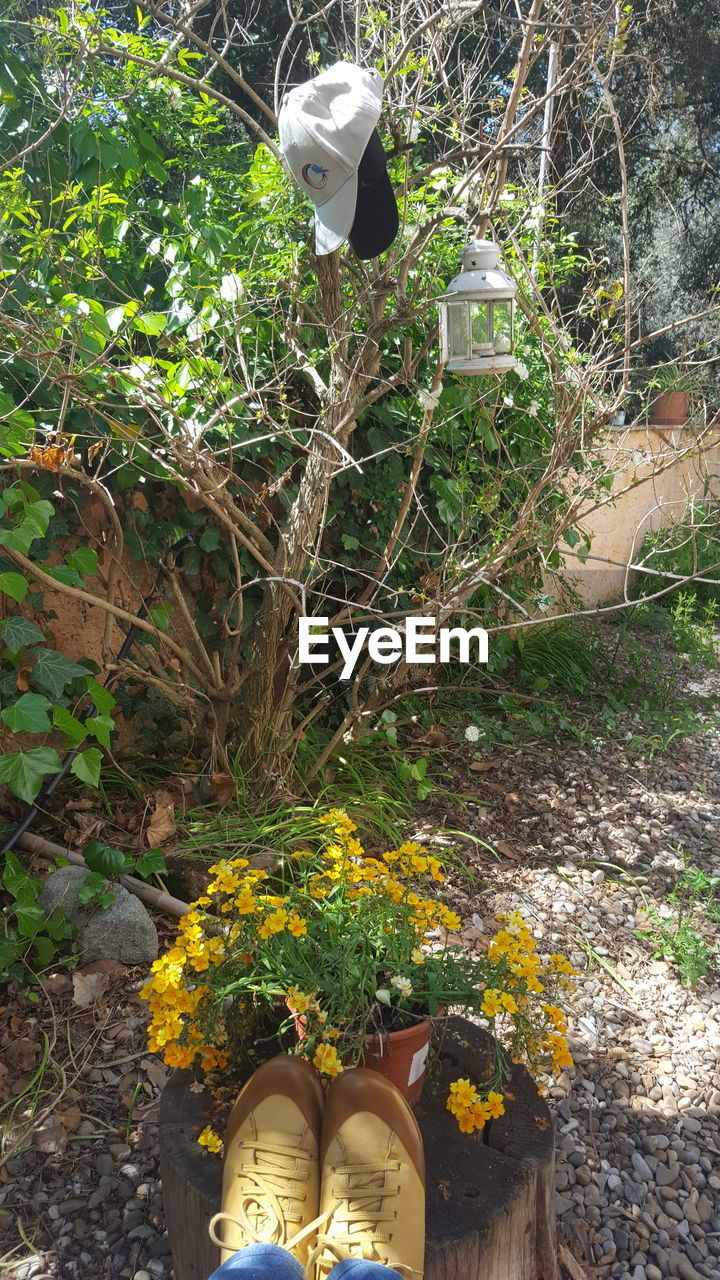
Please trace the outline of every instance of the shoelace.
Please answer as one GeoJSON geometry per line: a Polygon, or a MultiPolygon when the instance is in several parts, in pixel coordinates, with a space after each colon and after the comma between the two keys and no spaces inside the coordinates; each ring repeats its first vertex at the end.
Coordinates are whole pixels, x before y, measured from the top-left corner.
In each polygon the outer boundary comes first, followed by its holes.
{"type": "Polygon", "coordinates": [[[308,1227],[288,1239],[288,1225],[302,1221],[301,1207],[310,1173],[311,1156],[295,1147],[247,1141],[243,1143],[243,1151],[254,1153],[254,1163],[244,1165],[238,1175],[246,1187],[235,1215],[222,1211],[214,1215],[209,1225],[211,1241],[222,1248],[232,1247],[217,1235],[216,1226],[222,1222],[231,1222],[245,1235],[248,1243],[278,1243],[289,1249],[310,1232],[308,1227]]]}
{"type": "MultiPolygon", "coordinates": [[[[395,1214],[388,1202],[389,1198],[396,1195],[398,1188],[388,1181],[388,1175],[400,1171],[400,1164],[395,1161],[337,1166],[333,1174],[346,1178],[346,1189],[333,1192],[338,1204],[321,1216],[314,1225],[326,1227],[325,1231],[318,1233],[316,1244],[309,1257],[305,1273],[307,1280],[318,1280],[329,1272],[335,1262],[355,1257],[382,1263],[387,1262],[376,1247],[390,1242],[391,1234],[381,1228],[395,1220],[395,1214]],[[332,1234],[326,1228],[332,1223],[332,1234]]],[[[419,1277],[420,1273],[403,1264],[392,1262],[391,1267],[409,1277],[419,1277]]]]}

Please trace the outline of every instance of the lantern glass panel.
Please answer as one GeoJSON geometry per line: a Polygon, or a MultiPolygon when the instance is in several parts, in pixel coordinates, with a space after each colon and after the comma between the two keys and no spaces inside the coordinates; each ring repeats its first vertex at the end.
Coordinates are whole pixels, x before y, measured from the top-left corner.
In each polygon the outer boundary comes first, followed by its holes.
{"type": "Polygon", "coordinates": [[[508,300],[499,300],[493,303],[493,348],[495,354],[508,354],[512,352],[513,344],[513,327],[512,302],[508,300]]]}
{"type": "Polygon", "coordinates": [[[470,306],[471,318],[472,356],[482,355],[492,352],[492,347],[490,337],[489,308],[487,302],[472,302],[470,306]]]}
{"type": "Polygon", "coordinates": [[[466,357],[468,348],[467,319],[467,305],[463,302],[458,303],[449,303],[448,308],[448,320],[449,350],[450,358],[466,357]]]}

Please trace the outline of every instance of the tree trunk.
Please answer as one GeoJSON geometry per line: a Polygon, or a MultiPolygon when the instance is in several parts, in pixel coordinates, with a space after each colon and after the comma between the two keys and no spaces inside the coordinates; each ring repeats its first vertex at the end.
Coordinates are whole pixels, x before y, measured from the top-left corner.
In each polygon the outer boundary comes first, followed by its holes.
{"type": "MultiPolygon", "coordinates": [[[[458,1017],[443,1021],[425,1091],[415,1110],[424,1138],[426,1165],[426,1227],[425,1280],[557,1280],[554,1204],[554,1131],[549,1111],[524,1067],[513,1067],[506,1114],[475,1135],[462,1134],[445,1106],[449,1083],[462,1075],[479,1083],[492,1059],[491,1039],[484,1030],[458,1017]]],[[[210,1091],[190,1093],[191,1071],[176,1071],[162,1094],[160,1117],[160,1157],[166,1219],[176,1280],[204,1280],[219,1263],[219,1252],[207,1235],[208,1220],[220,1209],[222,1161],[204,1152],[197,1144],[197,1134],[212,1119],[210,1091]]]]}

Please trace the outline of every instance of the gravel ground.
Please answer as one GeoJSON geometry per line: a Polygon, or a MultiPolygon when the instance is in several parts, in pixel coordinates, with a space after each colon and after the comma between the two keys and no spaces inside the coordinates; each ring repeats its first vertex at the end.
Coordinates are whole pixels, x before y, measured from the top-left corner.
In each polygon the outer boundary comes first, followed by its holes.
{"type": "MultiPolygon", "coordinates": [[[[477,790],[492,806],[477,810],[473,828],[489,843],[522,856],[491,873],[494,905],[505,910],[519,905],[548,950],[564,950],[582,972],[569,1003],[570,1041],[577,1069],[562,1074],[549,1090],[557,1125],[556,1209],[560,1234],[591,1276],[624,1280],[720,1278],[720,991],[716,969],[692,991],[680,984],[673,966],[652,956],[652,947],[634,932],[647,923],[646,899],[660,905],[682,869],[681,854],[708,873],[720,873],[720,731],[710,721],[708,732],[674,742],[669,752],[650,763],[630,762],[618,748],[589,751],[574,747],[554,752],[520,753],[482,776],[492,780],[492,792],[477,790]]],[[[689,681],[691,692],[704,695],[720,707],[720,677],[714,671],[689,681]]],[[[718,929],[708,928],[707,940],[718,948],[718,929]]]]}
{"type": "MultiPolygon", "coordinates": [[[[557,1126],[556,1206],[560,1233],[590,1277],[635,1280],[720,1278],[720,991],[714,974],[691,991],[634,931],[645,924],[644,897],[660,904],[682,868],[681,852],[706,871],[720,873],[720,731],[708,725],[708,732],[676,741],[666,755],[647,762],[630,761],[617,746],[588,750],[574,745],[509,752],[471,776],[481,805],[470,806],[469,829],[503,852],[503,862],[481,857],[477,868],[490,889],[482,898],[482,912],[521,906],[547,950],[564,950],[582,972],[568,1007],[576,1069],[561,1076],[549,1089],[557,1126]]],[[[59,1151],[32,1150],[7,1164],[7,1180],[0,1183],[0,1256],[6,1280],[50,1276],[65,1280],[172,1280],[158,1169],[157,1104],[164,1069],[143,1052],[143,1009],[133,992],[141,975],[132,971],[111,977],[109,988],[89,1009],[78,1008],[60,981],[53,997],[55,1026],[73,1028],[72,1085],[64,1097],[83,1117],[59,1151]],[[129,1105],[137,1080],[140,1095],[129,1105]]],[[[691,689],[720,702],[720,674],[693,675],[691,689]]],[[[14,1014],[24,1019],[21,1037],[34,1044],[33,1018],[42,1025],[41,1009],[16,1005],[14,1014]]],[[[467,943],[479,940],[477,903],[464,899],[467,943]]]]}

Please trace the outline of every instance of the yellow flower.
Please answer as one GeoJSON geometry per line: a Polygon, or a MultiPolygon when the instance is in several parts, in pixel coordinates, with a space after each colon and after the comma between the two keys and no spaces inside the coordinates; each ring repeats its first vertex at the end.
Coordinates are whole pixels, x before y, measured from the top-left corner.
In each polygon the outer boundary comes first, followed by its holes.
{"type": "MultiPolygon", "coordinates": [[[[478,1099],[478,1092],[475,1086],[471,1084],[469,1078],[461,1078],[450,1084],[450,1097],[453,1101],[454,1106],[461,1108],[469,1108],[478,1099]]],[[[448,1110],[449,1106],[450,1099],[448,1099],[448,1110]]]]}
{"type": "Polygon", "coordinates": [[[500,1000],[504,1009],[509,1013],[513,1014],[519,1010],[515,999],[511,994],[504,992],[500,994],[500,1000]]]}
{"type": "Polygon", "coordinates": [[[496,1092],[490,1091],[485,1101],[485,1106],[490,1118],[497,1118],[505,1114],[505,1109],[503,1103],[503,1095],[496,1092]]]}
{"type": "Polygon", "coordinates": [[[503,1006],[500,995],[495,989],[489,989],[485,991],[481,1007],[482,1012],[489,1018],[494,1018],[501,1010],[503,1006]]]}
{"type": "Polygon", "coordinates": [[[307,934],[307,921],[296,912],[292,911],[289,916],[287,927],[288,931],[295,937],[300,937],[307,934]]]}
{"type": "Polygon", "coordinates": [[[219,1135],[209,1126],[206,1126],[200,1134],[197,1140],[199,1145],[205,1147],[210,1151],[216,1153],[222,1151],[223,1146],[223,1142],[219,1135]]]}
{"type": "Polygon", "coordinates": [[[333,1078],[344,1070],[335,1046],[324,1042],[317,1046],[313,1060],[313,1064],[317,1070],[333,1078]]]}

